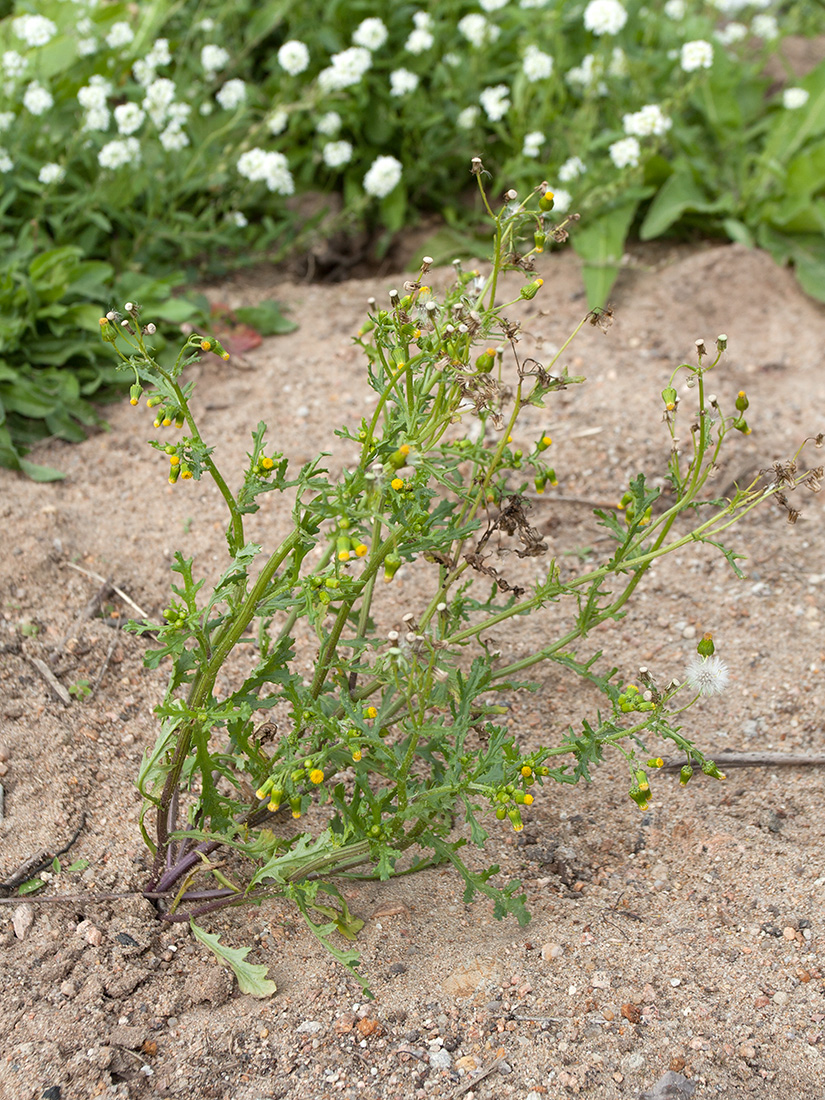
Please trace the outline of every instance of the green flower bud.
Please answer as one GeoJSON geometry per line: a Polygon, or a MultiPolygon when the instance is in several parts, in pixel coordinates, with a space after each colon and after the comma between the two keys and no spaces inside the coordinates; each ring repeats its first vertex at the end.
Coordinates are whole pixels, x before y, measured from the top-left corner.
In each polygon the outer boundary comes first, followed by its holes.
{"type": "Polygon", "coordinates": [[[749,401],[745,392],[746,391],[739,391],[735,403],[736,408],[740,413],[746,411],[749,406],[749,401]]]}
{"type": "Polygon", "coordinates": [[[484,373],[491,373],[495,362],[495,348],[489,348],[476,359],[476,367],[479,372],[484,373]]]}
{"type": "Polygon", "coordinates": [[[672,386],[668,386],[663,390],[661,395],[666,407],[668,411],[674,411],[678,403],[678,395],[676,390],[672,386]]]}
{"type": "Polygon", "coordinates": [[[541,231],[537,231],[534,235],[534,246],[536,251],[539,252],[543,251],[546,241],[546,234],[541,231]]]}
{"type": "Polygon", "coordinates": [[[544,212],[548,212],[552,210],[554,206],[554,196],[553,192],[548,190],[539,198],[539,209],[544,212]]]}
{"type": "Polygon", "coordinates": [[[689,782],[693,775],[693,768],[689,765],[684,765],[680,771],[680,785],[685,786],[689,782]]]}
{"type": "Polygon", "coordinates": [[[709,632],[705,632],[697,647],[697,653],[704,658],[711,656],[714,652],[715,647],[712,638],[712,634],[709,632]]]}
{"type": "Polygon", "coordinates": [[[529,300],[535,297],[539,290],[543,285],[543,279],[539,278],[521,288],[519,298],[523,300],[529,300]]]}
{"type": "Polygon", "coordinates": [[[725,774],[721,773],[714,761],[705,761],[702,766],[703,773],[718,780],[723,780],[726,778],[725,774]]]}
{"type": "Polygon", "coordinates": [[[384,562],[384,574],[385,582],[387,583],[391,582],[395,574],[402,563],[400,557],[393,555],[388,555],[384,562]]]}
{"type": "Polygon", "coordinates": [[[744,417],[740,417],[733,421],[733,427],[745,435],[751,434],[751,430],[744,417]]]}

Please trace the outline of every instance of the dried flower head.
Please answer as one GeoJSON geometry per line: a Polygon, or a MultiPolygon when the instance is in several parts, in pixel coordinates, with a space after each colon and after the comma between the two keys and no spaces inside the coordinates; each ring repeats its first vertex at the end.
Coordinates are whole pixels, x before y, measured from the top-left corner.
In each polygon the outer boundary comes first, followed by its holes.
{"type": "Polygon", "coordinates": [[[728,667],[722,659],[715,655],[705,658],[697,654],[692,657],[686,669],[686,681],[691,687],[702,695],[710,695],[721,694],[726,687],[729,677],[728,667]]]}

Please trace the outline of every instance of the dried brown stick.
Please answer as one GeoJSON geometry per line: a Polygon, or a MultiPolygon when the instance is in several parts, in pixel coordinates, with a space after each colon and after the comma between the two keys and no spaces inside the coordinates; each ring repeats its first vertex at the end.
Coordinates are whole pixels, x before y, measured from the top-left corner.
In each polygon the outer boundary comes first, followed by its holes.
{"type": "Polygon", "coordinates": [[[68,692],[57,679],[45,662],[38,658],[30,655],[23,650],[22,655],[28,662],[40,675],[57,699],[66,706],[70,706],[72,700],[68,692]]]}
{"type": "Polygon", "coordinates": [[[503,1057],[498,1057],[486,1067],[482,1069],[479,1073],[473,1074],[472,1079],[463,1083],[450,1093],[450,1097],[456,1098],[473,1089],[475,1085],[495,1071],[504,1059],[503,1057]]]}
{"type": "Polygon", "coordinates": [[[91,687],[88,696],[89,700],[94,696],[105,674],[115,650],[118,640],[117,634],[112,639],[108,648],[106,655],[94,682],[91,687]]]}
{"type": "Polygon", "coordinates": [[[4,882],[0,883],[0,891],[8,891],[14,889],[33,875],[49,866],[53,860],[69,851],[76,841],[85,825],[86,817],[85,813],[81,813],[80,820],[77,828],[68,843],[56,852],[42,851],[33,856],[28,857],[4,882]]]}
{"type": "MultiPolygon", "coordinates": [[[[770,767],[782,766],[791,767],[821,766],[825,764],[825,754],[802,754],[767,752],[737,753],[729,752],[721,752],[715,759],[717,765],[723,768],[770,767]]],[[[671,772],[678,771],[685,765],[685,758],[677,760],[672,760],[665,763],[661,771],[671,772]]]]}
{"type": "MultiPolygon", "coordinates": [[[[115,593],[127,604],[142,617],[146,619],[150,618],[149,614],[134,601],[129,597],[127,593],[113,583],[110,590],[115,593]]],[[[95,572],[87,570],[71,562],[64,562],[65,565],[79,572],[92,579],[105,583],[105,578],[95,572]]]]}

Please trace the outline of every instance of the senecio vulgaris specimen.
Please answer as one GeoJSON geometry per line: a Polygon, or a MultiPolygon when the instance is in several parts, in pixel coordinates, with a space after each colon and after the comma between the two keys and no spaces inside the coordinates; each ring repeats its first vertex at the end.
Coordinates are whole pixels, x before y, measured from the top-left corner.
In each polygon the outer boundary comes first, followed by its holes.
{"type": "MultiPolygon", "coordinates": [[[[510,190],[494,211],[477,158],[471,166],[495,231],[492,267],[484,278],[455,264],[455,282],[440,298],[425,282],[431,261],[381,308],[375,301],[357,338],[377,400],[371,415],[337,433],[358,447],[359,461],[332,481],[318,456],[297,471],[267,442],[265,423],[256,427],[239,490],[230,489],[195,421],[185,369],[204,353],[227,354],[217,340],[190,334],[172,368],[161,367],[146,344],[154,331],[133,302],[101,319],[101,333],[135,377],[131,404],[145,400],[166,437],[150,444],[166,458],[170,483],[212,477],[228,511],[226,568],[211,592],[196,577],[194,560],[175,554],[173,594],[160,622],[132,623],[131,630],[157,636],[145,663],[172,662],[156,745],[144,756],[137,783],[144,800],[141,829],[155,860],[146,890],[168,921],[188,921],[195,935],[232,966],[244,991],[263,996],[275,991],[264,967],[244,962],[249,948],[228,949],[200,925],[213,910],[279,896],[293,899],[314,936],[367,988],[356,951],[342,943],[362,926],[335,885],[351,873],[386,878],[446,862],[464,879],[466,901],[479,892],[493,901],[495,916],[529,920],[519,882],[495,884],[496,867],[474,872],[461,857],[467,840],[483,849],[490,828],[523,829],[523,816],[548,783],[585,781],[610,747],[626,763],[630,798],[643,809],[651,796],[649,774],[663,763],[649,743],[670,742],[684,754],[683,784],[698,770],[722,780],[720,770],[680,733],[679,716],[702,696],[723,690],[729,672],[706,633],[683,678],[664,680],[644,667],[630,684],[615,669],[597,672],[598,653],[579,655],[591,629],[621,614],[653,560],[701,541],[718,547],[740,577],[735,554],[719,541],[730,527],[758,505],[773,499],[795,520],[788,494],[802,484],[817,491],[823,470],[799,473],[795,457],[724,500],[706,500],[704,489],[726,440],[748,430],[746,394],[727,399],[707,392],[707,376],[719,365],[727,339],[720,335],[713,350],[698,341],[695,364],[679,364],[662,393],[664,421],[671,437],[666,508],[653,510],[659,494],[641,473],[632,479],[617,511],[596,511],[611,540],[603,561],[566,580],[554,560],[529,591],[490,562],[494,543],[520,558],[542,558],[548,546],[528,521],[526,491],[556,484],[546,432],[517,448],[521,414],[565,387],[585,381],[557,366],[568,342],[548,364],[518,357],[518,325],[507,314],[542,288],[533,263],[548,239],[563,241],[576,215],[552,222],[553,196],[543,184],[522,201],[510,190]],[[605,696],[599,716],[550,746],[520,747],[488,698],[525,687],[524,673],[547,660],[587,679],[605,696]],[[479,641],[491,627],[563,600],[572,609],[567,630],[535,652],[508,665],[479,641]],[[383,584],[414,562],[430,593],[390,636],[378,635],[372,618],[383,584]],[[293,529],[269,551],[246,540],[243,521],[271,491],[290,501],[293,529]],[[297,672],[293,631],[302,618],[316,637],[312,680],[297,672]],[[243,639],[249,667],[241,683],[223,693],[216,688],[219,672],[243,639]],[[677,445],[678,375],[686,375],[695,406],[688,420],[686,452],[677,445]],[[525,279],[514,300],[497,302],[501,274],[516,269],[525,279]],[[324,811],[325,826],[312,831],[299,824],[313,802],[324,811]]],[[[578,325],[607,322],[597,310],[578,325]]]]}

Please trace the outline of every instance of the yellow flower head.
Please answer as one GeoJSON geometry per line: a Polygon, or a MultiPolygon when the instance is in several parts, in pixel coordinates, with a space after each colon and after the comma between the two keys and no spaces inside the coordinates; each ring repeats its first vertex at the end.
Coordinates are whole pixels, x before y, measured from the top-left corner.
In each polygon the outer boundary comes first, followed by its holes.
{"type": "Polygon", "coordinates": [[[320,785],[324,779],[324,772],[319,768],[315,768],[310,771],[309,776],[310,782],[316,785],[320,785]]]}
{"type": "Polygon", "coordinates": [[[400,478],[396,477],[391,482],[391,486],[394,490],[399,491],[403,489],[404,485],[404,480],[400,478]]]}

